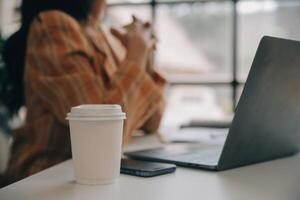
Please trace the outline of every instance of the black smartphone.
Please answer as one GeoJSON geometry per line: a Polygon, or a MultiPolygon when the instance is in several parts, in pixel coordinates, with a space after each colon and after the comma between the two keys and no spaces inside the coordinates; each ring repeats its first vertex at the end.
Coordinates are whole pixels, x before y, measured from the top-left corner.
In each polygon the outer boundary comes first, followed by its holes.
{"type": "Polygon", "coordinates": [[[176,169],[176,165],[171,164],[167,164],[151,162],[142,161],[127,159],[122,159],[121,162],[121,173],[131,175],[142,177],[152,177],[170,173],[174,172],[176,169]]]}

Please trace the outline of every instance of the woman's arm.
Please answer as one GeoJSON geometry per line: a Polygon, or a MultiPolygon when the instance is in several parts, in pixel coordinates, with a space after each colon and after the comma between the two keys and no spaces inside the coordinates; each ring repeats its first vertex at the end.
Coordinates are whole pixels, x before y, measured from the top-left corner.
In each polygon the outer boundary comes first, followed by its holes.
{"type": "Polygon", "coordinates": [[[71,17],[58,11],[49,11],[41,14],[35,19],[32,25],[28,41],[27,58],[27,73],[26,81],[32,81],[36,84],[34,90],[40,97],[55,115],[61,123],[67,124],[65,118],[71,107],[82,104],[89,104],[93,103],[102,104],[120,104],[127,115],[124,132],[125,136],[124,140],[127,142],[131,135],[133,130],[141,126],[157,110],[157,106],[156,102],[160,102],[162,98],[161,92],[153,80],[149,75],[133,62],[127,59],[114,75],[111,82],[107,86],[101,76],[96,75],[93,63],[93,50],[87,40],[78,22],[71,17]]]}
{"type": "MultiPolygon", "coordinates": [[[[161,101],[156,103],[158,104],[156,111],[150,116],[150,117],[143,125],[141,128],[143,130],[147,133],[153,133],[157,131],[160,125],[161,120],[165,109],[166,104],[165,99],[161,99],[161,101]]],[[[147,73],[149,73],[152,79],[155,83],[157,87],[158,87],[161,94],[163,97],[165,86],[166,88],[166,81],[162,75],[155,70],[154,71],[153,66],[151,66],[151,71],[147,73]]]]}
{"type": "MultiPolygon", "coordinates": [[[[140,67],[149,75],[155,84],[158,89],[158,91],[163,97],[164,90],[166,84],[166,80],[157,72],[153,69],[153,61],[154,59],[153,54],[156,47],[156,43],[157,41],[156,36],[152,33],[151,24],[148,22],[145,23],[133,16],[133,21],[129,25],[125,26],[126,33],[122,33],[115,29],[111,29],[111,33],[117,38],[118,38],[126,49],[127,50],[126,57],[132,58],[132,60],[137,59],[137,63],[140,63],[140,67]],[[144,51],[139,49],[144,46],[145,46],[144,51]]],[[[161,100],[156,102],[156,106],[155,111],[147,120],[144,124],[141,124],[141,129],[148,133],[155,132],[159,127],[165,105],[164,99],[162,98],[161,100]]]]}

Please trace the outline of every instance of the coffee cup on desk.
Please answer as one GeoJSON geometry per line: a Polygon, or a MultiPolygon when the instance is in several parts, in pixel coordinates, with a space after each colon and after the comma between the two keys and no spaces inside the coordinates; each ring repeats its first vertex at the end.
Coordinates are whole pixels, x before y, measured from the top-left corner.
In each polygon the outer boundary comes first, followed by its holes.
{"type": "Polygon", "coordinates": [[[72,108],[70,113],[68,113],[67,118],[69,121],[71,138],[72,154],[74,167],[74,171],[76,182],[82,184],[107,184],[115,182],[118,178],[120,173],[121,149],[122,145],[123,125],[124,120],[126,117],[119,105],[81,105],[72,108]]]}

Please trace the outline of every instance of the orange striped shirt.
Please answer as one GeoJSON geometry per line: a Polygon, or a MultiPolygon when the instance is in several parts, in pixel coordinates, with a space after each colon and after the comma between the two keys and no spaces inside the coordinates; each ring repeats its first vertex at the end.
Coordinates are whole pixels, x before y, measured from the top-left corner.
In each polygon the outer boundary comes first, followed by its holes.
{"type": "Polygon", "coordinates": [[[141,129],[153,133],[158,127],[164,107],[163,92],[165,81],[156,71],[151,74],[146,72],[132,62],[123,58],[117,53],[119,49],[115,49],[106,35],[96,23],[81,24],[70,16],[59,11],[48,11],[42,13],[33,21],[28,38],[25,75],[25,89],[27,113],[26,126],[23,130],[15,134],[15,141],[13,146],[12,155],[8,169],[8,173],[18,179],[39,171],[71,157],[70,138],[68,124],[65,118],[71,107],[83,104],[120,104],[127,115],[124,130],[124,143],[128,142],[134,130],[141,129]]]}

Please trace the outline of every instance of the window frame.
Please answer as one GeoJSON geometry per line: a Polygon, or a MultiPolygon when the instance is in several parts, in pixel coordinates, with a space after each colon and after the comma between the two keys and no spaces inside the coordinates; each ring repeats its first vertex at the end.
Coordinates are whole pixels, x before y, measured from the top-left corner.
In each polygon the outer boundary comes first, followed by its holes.
{"type": "Polygon", "coordinates": [[[231,37],[232,42],[231,47],[232,45],[231,54],[231,79],[221,79],[212,77],[212,78],[201,79],[200,77],[191,79],[176,78],[168,79],[169,86],[182,85],[194,85],[217,86],[230,86],[232,90],[232,108],[234,113],[234,111],[238,101],[238,88],[246,83],[238,78],[238,66],[237,68],[238,57],[238,11],[237,7],[240,0],[178,0],[174,1],[166,0],[167,1],[149,0],[151,1],[139,2],[123,2],[109,3],[107,7],[113,7],[136,6],[150,6],[151,10],[151,14],[152,24],[156,22],[157,5],[172,5],[201,3],[206,4],[204,3],[217,2],[232,2],[232,10],[231,14],[232,22],[232,39],[231,37]]]}

